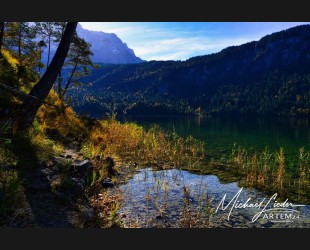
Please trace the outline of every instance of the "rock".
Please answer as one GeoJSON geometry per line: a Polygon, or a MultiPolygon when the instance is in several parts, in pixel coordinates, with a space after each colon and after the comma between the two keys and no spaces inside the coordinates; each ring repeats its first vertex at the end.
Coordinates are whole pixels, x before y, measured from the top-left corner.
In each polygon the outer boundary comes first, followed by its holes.
{"type": "Polygon", "coordinates": [[[61,165],[63,162],[64,161],[63,158],[59,157],[55,157],[52,161],[52,164],[55,165],[61,165]]]}
{"type": "Polygon", "coordinates": [[[73,165],[79,174],[81,176],[86,177],[88,173],[93,168],[92,163],[88,160],[75,160],[73,164],[73,165]]]}
{"type": "Polygon", "coordinates": [[[254,228],[254,223],[250,222],[247,222],[246,225],[246,227],[250,228],[254,228]]]}
{"type": "Polygon", "coordinates": [[[82,210],[83,216],[84,218],[89,220],[90,219],[94,218],[94,210],[91,208],[84,207],[82,210]]]}
{"type": "Polygon", "coordinates": [[[49,168],[45,168],[41,169],[41,172],[47,176],[49,176],[53,174],[53,170],[49,168]]]}
{"type": "Polygon", "coordinates": [[[171,211],[170,215],[171,214],[173,216],[177,216],[179,214],[175,211],[171,211]]]}
{"type": "Polygon", "coordinates": [[[103,188],[107,188],[115,186],[114,185],[111,179],[109,178],[105,178],[102,182],[101,184],[103,188]]]}
{"type": "Polygon", "coordinates": [[[157,215],[155,218],[155,219],[160,220],[164,219],[163,218],[161,215],[157,215]]]}
{"type": "Polygon", "coordinates": [[[76,167],[85,167],[91,165],[91,163],[87,160],[77,160],[72,164],[76,167]]]}
{"type": "Polygon", "coordinates": [[[258,223],[264,226],[268,224],[268,221],[265,219],[261,218],[257,220],[258,223]]]}
{"type": "Polygon", "coordinates": [[[70,180],[73,182],[75,187],[79,190],[80,190],[84,189],[85,185],[85,181],[83,179],[77,178],[71,178],[70,180]]]}
{"type": "Polygon", "coordinates": [[[72,159],[72,155],[66,155],[65,158],[68,159],[72,159]]]}
{"type": "Polygon", "coordinates": [[[224,226],[226,228],[232,228],[232,226],[229,222],[225,222],[221,225],[224,226]]]}
{"type": "Polygon", "coordinates": [[[46,161],[42,161],[39,163],[39,167],[42,168],[47,168],[48,167],[48,163],[46,161]]]}
{"type": "Polygon", "coordinates": [[[105,162],[106,168],[108,172],[108,175],[111,176],[115,175],[117,172],[114,168],[115,164],[114,160],[112,159],[114,158],[108,157],[104,160],[105,162]]]}

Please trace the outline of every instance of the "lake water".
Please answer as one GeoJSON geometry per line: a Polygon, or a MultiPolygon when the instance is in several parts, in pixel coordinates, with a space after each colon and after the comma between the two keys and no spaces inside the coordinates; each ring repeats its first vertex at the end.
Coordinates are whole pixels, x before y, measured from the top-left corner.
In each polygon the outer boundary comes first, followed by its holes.
{"type": "MultiPolygon", "coordinates": [[[[248,228],[255,227],[310,227],[310,205],[305,206],[292,214],[299,214],[301,218],[264,218],[264,214],[273,216],[290,214],[290,211],[280,211],[274,210],[269,213],[265,213],[256,221],[252,222],[253,217],[259,210],[254,208],[242,209],[232,211],[229,221],[227,217],[229,210],[214,212],[221,199],[226,195],[226,205],[240,189],[238,182],[221,183],[216,175],[200,175],[176,169],[157,171],[147,168],[139,171],[136,175],[120,188],[124,195],[124,199],[121,204],[119,212],[124,215],[122,221],[126,227],[188,227],[188,221],[192,221],[190,227],[244,227],[248,228]],[[206,213],[206,198],[210,199],[207,212],[213,210],[211,215],[206,213]],[[188,205],[184,199],[185,195],[184,186],[188,193],[188,205]]],[[[293,118],[245,117],[207,117],[203,118],[183,117],[137,117],[128,119],[148,129],[153,124],[158,124],[162,129],[170,131],[175,130],[180,136],[187,136],[191,135],[195,138],[205,142],[208,155],[215,158],[224,157],[230,153],[234,144],[248,149],[252,148],[260,152],[266,147],[273,151],[283,147],[286,156],[297,156],[299,148],[304,147],[306,151],[310,151],[310,120],[293,118]]],[[[268,201],[271,197],[254,189],[244,188],[238,200],[244,203],[249,197],[253,201],[268,201]]]]}
{"type": "Polygon", "coordinates": [[[265,228],[276,227],[280,228],[287,227],[309,227],[310,219],[310,205],[300,206],[290,206],[285,209],[274,208],[274,205],[278,199],[271,199],[272,196],[265,195],[253,189],[241,189],[236,182],[222,184],[216,176],[212,175],[198,175],[186,171],[174,169],[170,170],[155,171],[150,168],[141,169],[132,179],[120,187],[121,190],[124,195],[124,199],[120,207],[119,213],[124,215],[122,221],[125,227],[178,227],[225,227],[239,227],[246,228],[261,227],[265,228]],[[224,204],[224,209],[234,198],[240,191],[237,201],[244,203],[249,199],[249,203],[262,203],[261,208],[257,208],[247,207],[233,210],[228,218],[232,204],[225,210],[220,209],[216,210],[225,195],[224,204]],[[256,219],[255,214],[263,211],[256,219]],[[188,191],[185,197],[184,187],[188,191]],[[188,203],[184,202],[186,196],[188,203]]]}
{"type": "Polygon", "coordinates": [[[203,118],[193,117],[136,117],[132,118],[127,118],[127,121],[133,121],[148,129],[153,124],[157,124],[163,129],[172,131],[174,129],[180,136],[187,136],[191,135],[196,138],[202,140],[206,143],[206,148],[208,153],[215,156],[230,151],[235,143],[239,146],[246,148],[253,148],[259,151],[263,150],[266,146],[271,150],[279,150],[280,146],[284,148],[284,152],[288,155],[297,155],[299,147],[304,147],[306,151],[310,151],[310,119],[305,119],[278,117],[274,118],[268,117],[207,117],[203,118]]]}

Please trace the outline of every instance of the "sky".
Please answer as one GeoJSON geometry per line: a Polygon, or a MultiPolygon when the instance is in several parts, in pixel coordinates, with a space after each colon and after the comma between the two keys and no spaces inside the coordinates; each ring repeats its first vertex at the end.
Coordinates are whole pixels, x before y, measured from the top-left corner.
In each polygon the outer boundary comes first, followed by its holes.
{"type": "Polygon", "coordinates": [[[90,30],[101,31],[108,33],[114,33],[135,52],[136,56],[148,61],[151,60],[185,60],[194,56],[210,54],[217,52],[229,46],[240,45],[254,40],[258,40],[266,35],[292,27],[308,23],[294,22],[80,22],[83,28],[90,30]]]}

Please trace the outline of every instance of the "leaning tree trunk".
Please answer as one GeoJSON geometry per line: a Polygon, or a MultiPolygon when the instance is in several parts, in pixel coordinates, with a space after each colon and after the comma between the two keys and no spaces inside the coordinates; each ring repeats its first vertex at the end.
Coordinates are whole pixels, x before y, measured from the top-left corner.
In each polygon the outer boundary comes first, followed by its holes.
{"type": "Polygon", "coordinates": [[[4,29],[5,23],[4,22],[0,22],[0,51],[1,51],[3,43],[4,33],[4,29]]]}
{"type": "Polygon", "coordinates": [[[60,42],[56,52],[51,62],[46,71],[42,77],[36,85],[30,91],[29,95],[36,97],[37,99],[34,98],[25,100],[21,106],[17,110],[14,116],[14,124],[13,126],[14,132],[19,132],[25,130],[31,126],[33,122],[39,108],[40,108],[43,102],[39,100],[45,100],[49,93],[62,67],[69,50],[70,45],[77,26],[77,22],[68,22],[66,26],[64,34],[60,42]]]}

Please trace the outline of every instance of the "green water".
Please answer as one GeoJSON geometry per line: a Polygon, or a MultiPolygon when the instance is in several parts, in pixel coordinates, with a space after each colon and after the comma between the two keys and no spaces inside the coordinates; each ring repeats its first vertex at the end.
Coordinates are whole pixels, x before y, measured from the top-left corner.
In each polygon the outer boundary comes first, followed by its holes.
{"type": "Polygon", "coordinates": [[[230,152],[234,144],[249,149],[254,149],[260,151],[267,147],[272,151],[277,150],[282,146],[287,156],[296,156],[299,148],[304,147],[306,151],[310,151],[310,119],[305,119],[278,117],[274,118],[268,117],[206,117],[202,118],[194,117],[137,117],[133,118],[127,118],[127,121],[133,121],[148,129],[153,124],[157,124],[165,130],[175,130],[180,136],[187,136],[191,135],[196,138],[202,140],[206,143],[206,148],[209,155],[216,156],[225,154],[230,152]]]}

